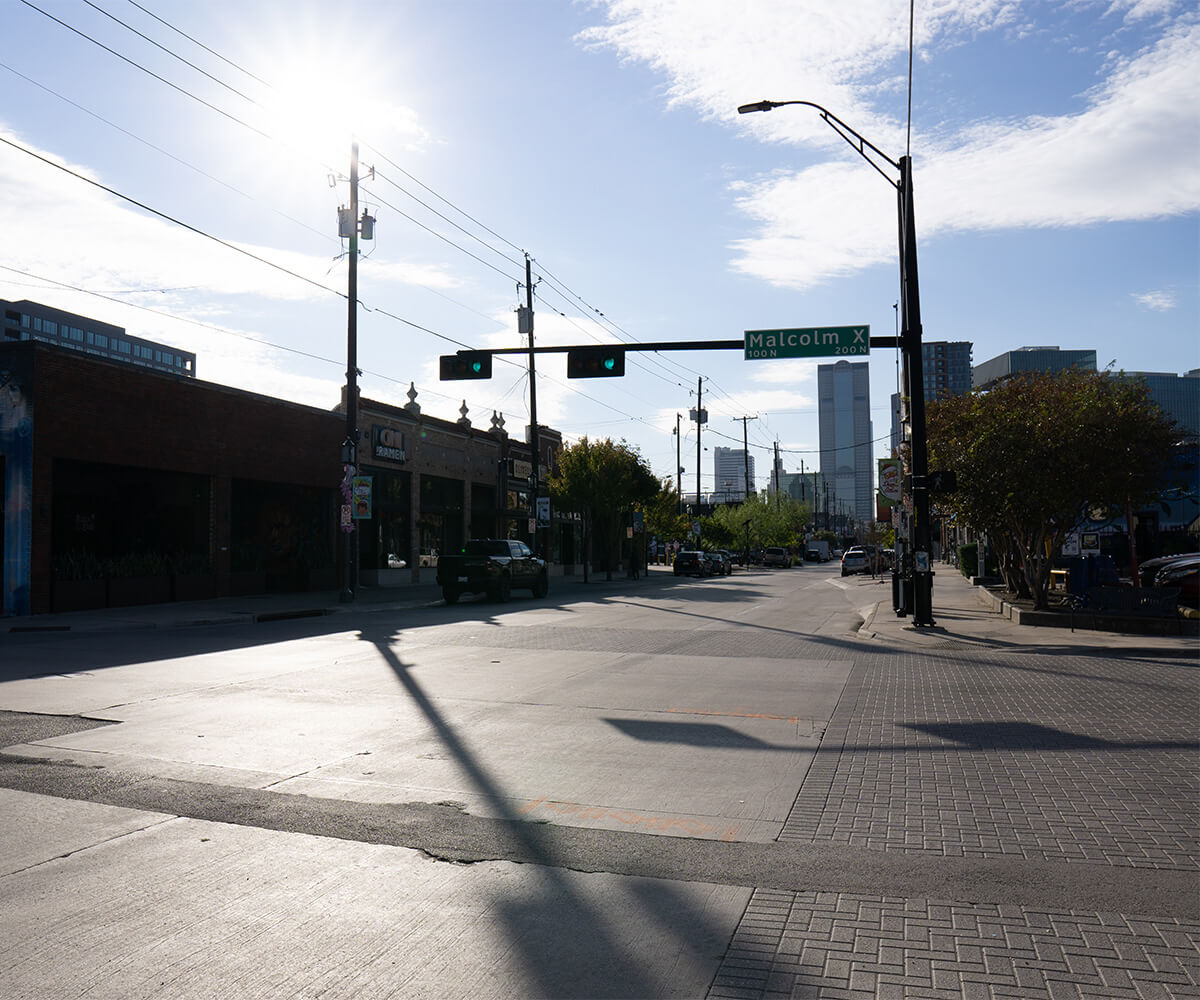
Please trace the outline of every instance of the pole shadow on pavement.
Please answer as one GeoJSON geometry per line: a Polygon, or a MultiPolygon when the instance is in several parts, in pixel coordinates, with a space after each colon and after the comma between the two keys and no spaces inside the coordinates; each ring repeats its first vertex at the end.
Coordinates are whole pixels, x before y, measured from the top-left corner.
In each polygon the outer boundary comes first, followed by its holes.
{"type": "MultiPolygon", "coordinates": [[[[641,965],[615,939],[601,910],[581,894],[563,871],[568,861],[556,852],[549,825],[535,824],[517,814],[497,783],[422,688],[393,647],[399,638],[394,627],[361,628],[359,637],[373,645],[463,772],[503,823],[508,842],[500,849],[515,862],[536,865],[537,897],[515,898],[499,908],[514,952],[520,956],[528,973],[538,982],[540,996],[598,995],[629,998],[662,995],[662,978],[641,965]]],[[[657,880],[652,887],[646,879],[633,879],[628,889],[642,908],[675,941],[658,949],[666,958],[674,947],[693,948],[687,939],[710,939],[713,933],[695,934],[707,919],[665,880],[657,880]]]]}

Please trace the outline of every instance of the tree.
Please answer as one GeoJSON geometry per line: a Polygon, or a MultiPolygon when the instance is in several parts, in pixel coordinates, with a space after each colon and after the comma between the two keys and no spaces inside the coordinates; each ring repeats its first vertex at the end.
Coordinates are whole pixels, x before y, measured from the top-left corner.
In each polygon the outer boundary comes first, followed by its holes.
{"type": "Polygon", "coordinates": [[[702,537],[704,546],[737,549],[745,545],[795,547],[799,545],[810,516],[809,506],[785,495],[770,497],[753,494],[740,505],[728,505],[717,508],[712,515],[702,520],[702,537]]]}
{"type": "Polygon", "coordinates": [[[591,528],[600,530],[605,542],[607,579],[611,580],[615,537],[620,516],[634,505],[646,502],[660,490],[658,480],[637,451],[623,441],[618,444],[608,439],[593,442],[586,437],[558,452],[556,471],[550,477],[548,483],[551,497],[559,507],[580,511],[585,517],[585,533],[591,528]]]}
{"type": "Polygon", "coordinates": [[[672,486],[665,486],[641,505],[645,520],[646,530],[652,535],[656,535],[666,541],[682,538],[690,532],[690,522],[686,516],[680,513],[679,495],[672,486]]]}
{"type": "Polygon", "coordinates": [[[1005,582],[1012,591],[1033,597],[1036,608],[1046,607],[1052,556],[1088,508],[1130,502],[1136,506],[1151,498],[1166,468],[1174,441],[1173,424],[1149,398],[1144,383],[1111,374],[1072,370],[1059,373],[1018,375],[986,390],[929,403],[927,427],[931,466],[956,471],[957,490],[938,498],[939,507],[955,514],[965,523],[986,533],[997,549],[1005,582]]]}

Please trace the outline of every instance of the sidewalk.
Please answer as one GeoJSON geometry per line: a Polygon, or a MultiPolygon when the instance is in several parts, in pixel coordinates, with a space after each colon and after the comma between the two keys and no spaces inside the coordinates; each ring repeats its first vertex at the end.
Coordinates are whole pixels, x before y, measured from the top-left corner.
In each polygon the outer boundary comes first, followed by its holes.
{"type": "MultiPolygon", "coordinates": [[[[342,603],[340,590],[223,597],[191,602],[179,602],[24,616],[0,617],[0,632],[108,631],[160,629],[229,624],[245,624],[357,612],[385,612],[442,603],[441,588],[432,582],[384,587],[360,587],[353,601],[342,603]]],[[[605,572],[590,573],[586,585],[581,574],[569,577],[557,576],[551,578],[550,599],[641,585],[614,571],[613,581],[605,581],[605,572]]],[[[671,575],[670,567],[651,566],[652,575],[671,575]]]]}
{"type": "MultiPolygon", "coordinates": [[[[381,704],[377,657],[329,671],[333,699],[322,701],[314,678],[235,682],[221,703],[204,675],[175,678],[197,689],[186,717],[180,689],[154,688],[167,676],[37,677],[15,682],[6,709],[25,691],[60,699],[94,681],[107,683],[94,704],[144,706],[127,720],[127,732],[161,718],[134,754],[120,728],[97,730],[88,767],[77,727],[27,735],[24,759],[10,746],[0,796],[0,880],[7,904],[0,920],[0,961],[9,972],[5,997],[273,997],[574,996],[995,1000],[1200,998],[1200,859],[1196,745],[1197,645],[1193,637],[1123,635],[1023,626],[998,612],[959,573],[939,568],[934,587],[934,627],[917,628],[891,611],[891,578],[838,577],[835,569],[742,570],[723,581],[679,581],[689,590],[778,574],[844,590],[862,614],[858,632],[823,636],[807,668],[819,672],[836,660],[848,674],[815,747],[788,743],[808,769],[786,791],[783,828],[769,844],[586,829],[580,823],[503,822],[455,801],[323,799],[301,766],[251,773],[242,746],[220,774],[181,769],[175,727],[189,717],[211,745],[219,718],[269,689],[313,708],[302,729],[345,727],[344,753],[324,755],[348,776],[376,774],[391,754],[397,784],[421,767],[450,767],[488,734],[470,706],[457,724],[433,728],[439,750],[369,734],[394,725],[398,709],[381,704]],[[674,874],[647,875],[650,859],[677,858],[674,874]]],[[[380,614],[441,603],[436,586],[364,591],[350,605],[333,592],[228,599],[7,620],[0,625],[80,632],[262,622],[309,615],[380,614]]],[[[658,566],[641,579],[558,579],[549,603],[671,586],[671,568],[658,566]]],[[[761,759],[770,749],[762,739],[710,746],[737,716],[658,720],[698,739],[693,750],[761,759]]],[[[423,695],[420,670],[382,676],[414,706],[423,695]]],[[[248,670],[257,656],[249,630],[234,637],[248,670]]],[[[551,700],[538,680],[519,705],[551,700]]],[[[509,690],[509,669],[477,675],[509,690]]],[[[774,706],[758,734],[788,722],[774,706]]],[[[253,741],[262,717],[236,715],[253,741]]],[[[536,757],[540,729],[530,724],[525,753],[536,757]]],[[[177,636],[156,636],[163,646],[188,645],[177,636]]],[[[447,647],[446,670],[461,657],[447,647]]]]}

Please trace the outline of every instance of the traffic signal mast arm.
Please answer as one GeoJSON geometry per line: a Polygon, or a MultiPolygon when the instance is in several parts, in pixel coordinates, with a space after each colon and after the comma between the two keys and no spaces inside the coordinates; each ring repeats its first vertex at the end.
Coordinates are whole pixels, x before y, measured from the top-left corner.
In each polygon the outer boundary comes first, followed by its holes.
{"type": "MultiPolygon", "coordinates": [[[[731,340],[646,342],[603,345],[536,346],[533,350],[534,354],[555,353],[565,353],[573,351],[615,350],[626,352],[656,352],[678,350],[719,350],[730,349],[743,350],[745,345],[744,339],[731,340]]],[[[515,348],[496,348],[477,351],[461,351],[457,354],[527,354],[529,350],[526,346],[515,348]]],[[[875,348],[894,347],[898,346],[898,337],[870,337],[870,347],[875,348]]]]}

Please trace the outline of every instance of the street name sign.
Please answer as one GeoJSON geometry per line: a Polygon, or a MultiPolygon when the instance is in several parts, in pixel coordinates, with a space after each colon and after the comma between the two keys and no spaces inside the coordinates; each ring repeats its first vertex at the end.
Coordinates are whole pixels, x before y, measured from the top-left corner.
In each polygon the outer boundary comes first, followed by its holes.
{"type": "Polygon", "coordinates": [[[744,360],[830,356],[864,356],[869,354],[870,346],[869,325],[814,328],[744,331],[744,360]]]}

